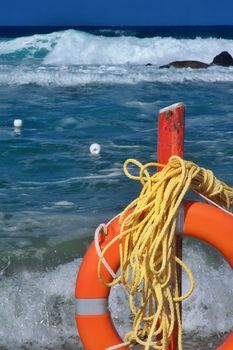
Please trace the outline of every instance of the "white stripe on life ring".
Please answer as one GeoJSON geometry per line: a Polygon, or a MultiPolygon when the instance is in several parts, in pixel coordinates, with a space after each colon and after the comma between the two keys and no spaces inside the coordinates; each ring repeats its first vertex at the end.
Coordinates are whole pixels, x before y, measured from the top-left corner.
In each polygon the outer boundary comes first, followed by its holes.
{"type": "Polygon", "coordinates": [[[108,304],[108,298],[95,298],[91,299],[77,298],[76,301],[76,314],[79,315],[102,315],[108,313],[109,313],[108,304]]]}

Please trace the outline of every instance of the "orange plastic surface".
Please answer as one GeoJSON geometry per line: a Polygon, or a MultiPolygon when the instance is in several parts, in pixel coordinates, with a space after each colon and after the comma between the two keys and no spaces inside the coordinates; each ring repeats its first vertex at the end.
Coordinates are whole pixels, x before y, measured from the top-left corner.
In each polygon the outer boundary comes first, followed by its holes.
{"type": "Polygon", "coordinates": [[[230,334],[225,341],[217,350],[232,350],[233,348],[233,332],[231,333],[230,334]]]}

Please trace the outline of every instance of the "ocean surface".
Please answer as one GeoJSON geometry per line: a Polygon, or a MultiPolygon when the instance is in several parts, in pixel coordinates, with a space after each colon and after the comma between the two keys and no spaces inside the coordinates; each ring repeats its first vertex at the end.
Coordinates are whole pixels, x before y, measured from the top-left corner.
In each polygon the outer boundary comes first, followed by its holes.
{"type": "MultiPolygon", "coordinates": [[[[1,27],[0,32],[0,257],[0,350],[36,349],[82,349],[74,321],[74,291],[77,272],[84,253],[92,239],[95,228],[102,222],[106,222],[122,210],[140,192],[140,186],[125,177],[122,168],[126,158],[135,158],[143,162],[156,160],[157,128],[158,110],[176,102],[184,102],[186,106],[186,124],[185,157],[205,167],[212,169],[219,178],[233,186],[233,67],[228,68],[213,66],[207,69],[159,69],[159,66],[175,60],[192,59],[211,63],[214,56],[225,50],[233,56],[233,27],[171,27],[51,28],[22,28],[1,27]],[[100,143],[101,149],[100,155],[91,155],[89,148],[92,143],[100,143]],[[22,119],[23,125],[20,129],[14,128],[13,123],[15,119],[22,119]]],[[[190,239],[184,241],[184,260],[192,268],[196,281],[196,291],[183,305],[184,350],[198,350],[215,349],[233,327],[233,275],[231,269],[218,252],[208,246],[190,239]]],[[[128,328],[130,316],[124,295],[117,286],[111,293],[110,307],[119,332],[123,335],[128,328]]],[[[183,286],[184,290],[188,288],[188,282],[184,275],[183,286]]]]}

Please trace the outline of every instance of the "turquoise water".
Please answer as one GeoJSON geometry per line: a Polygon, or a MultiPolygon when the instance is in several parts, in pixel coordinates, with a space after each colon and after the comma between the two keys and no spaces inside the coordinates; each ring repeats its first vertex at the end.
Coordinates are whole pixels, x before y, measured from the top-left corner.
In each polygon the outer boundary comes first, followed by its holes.
{"type": "MultiPolygon", "coordinates": [[[[233,68],[213,67],[203,70],[180,69],[160,70],[159,65],[178,59],[195,59],[211,62],[214,56],[223,50],[232,51],[233,35],[228,29],[226,37],[213,34],[194,37],[184,29],[183,34],[166,29],[158,36],[153,28],[147,30],[116,28],[104,28],[89,32],[65,29],[48,33],[28,32],[20,36],[15,32],[2,35],[0,42],[0,145],[1,149],[0,176],[1,221],[0,272],[1,281],[0,288],[0,348],[10,350],[14,349],[81,348],[74,322],[74,305],[73,294],[77,270],[86,248],[92,239],[95,228],[99,223],[107,221],[123,209],[138,193],[140,186],[126,178],[122,169],[124,161],[128,158],[136,158],[143,162],[156,160],[157,126],[157,110],[182,100],[186,106],[186,124],[185,157],[213,170],[217,176],[233,186],[233,158],[233,68]],[[100,143],[102,152],[97,156],[91,155],[89,149],[91,143],[100,143]],[[13,128],[14,119],[23,119],[23,125],[20,130],[13,128]],[[150,62],[153,66],[144,66],[150,62]]],[[[184,327],[187,335],[185,342],[187,349],[192,350],[206,348],[215,349],[215,345],[224,333],[232,329],[232,315],[233,279],[231,270],[217,252],[196,242],[186,240],[184,257],[194,272],[197,282],[196,292],[184,305],[184,327]]],[[[115,320],[123,335],[128,326],[129,318],[124,306],[126,301],[123,296],[120,301],[113,294],[112,311],[115,320]]],[[[184,289],[188,282],[184,278],[184,289]]]]}

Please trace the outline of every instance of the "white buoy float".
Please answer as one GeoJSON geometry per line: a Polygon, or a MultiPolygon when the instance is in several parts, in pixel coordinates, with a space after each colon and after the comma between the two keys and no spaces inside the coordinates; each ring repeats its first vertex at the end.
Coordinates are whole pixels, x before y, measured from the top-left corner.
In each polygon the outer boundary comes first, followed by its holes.
{"type": "Polygon", "coordinates": [[[15,119],[14,122],[14,127],[17,128],[21,128],[23,124],[23,121],[20,119],[15,119]]]}
{"type": "Polygon", "coordinates": [[[99,144],[95,143],[93,143],[90,147],[90,153],[94,155],[98,155],[100,153],[101,147],[99,144]]]}

